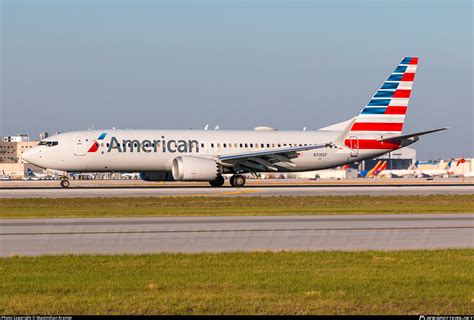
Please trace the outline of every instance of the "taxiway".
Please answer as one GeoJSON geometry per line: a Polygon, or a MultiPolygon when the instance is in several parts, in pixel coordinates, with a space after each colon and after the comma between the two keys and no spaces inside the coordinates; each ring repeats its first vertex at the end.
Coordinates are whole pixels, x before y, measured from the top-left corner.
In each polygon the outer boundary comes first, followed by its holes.
{"type": "Polygon", "coordinates": [[[362,215],[262,217],[161,217],[157,218],[31,219],[0,219],[0,256],[23,255],[94,254],[134,254],[158,252],[210,252],[272,250],[386,250],[448,248],[474,248],[474,214],[398,214],[396,215],[362,215]]]}

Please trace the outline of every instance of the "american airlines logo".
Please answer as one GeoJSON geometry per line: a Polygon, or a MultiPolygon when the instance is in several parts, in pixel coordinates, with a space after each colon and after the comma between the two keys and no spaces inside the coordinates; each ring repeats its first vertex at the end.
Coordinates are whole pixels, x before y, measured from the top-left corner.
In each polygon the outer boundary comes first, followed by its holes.
{"type": "Polygon", "coordinates": [[[123,140],[119,141],[116,137],[113,136],[108,147],[107,152],[115,151],[120,153],[125,152],[139,152],[150,153],[155,152],[182,153],[199,152],[199,142],[196,140],[166,140],[164,136],[157,140],[123,140]]]}
{"type": "Polygon", "coordinates": [[[102,140],[106,137],[107,133],[101,133],[97,140],[94,140],[92,145],[89,149],[88,152],[92,152],[92,153],[97,151],[100,145],[97,141],[101,141],[102,140]]]}

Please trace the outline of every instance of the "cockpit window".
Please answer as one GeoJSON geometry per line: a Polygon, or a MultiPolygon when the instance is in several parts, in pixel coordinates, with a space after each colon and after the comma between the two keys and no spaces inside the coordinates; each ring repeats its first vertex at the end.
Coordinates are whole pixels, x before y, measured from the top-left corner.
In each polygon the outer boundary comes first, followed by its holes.
{"type": "Polygon", "coordinates": [[[58,145],[58,141],[40,141],[38,145],[40,146],[44,145],[42,146],[52,147],[58,145]]]}

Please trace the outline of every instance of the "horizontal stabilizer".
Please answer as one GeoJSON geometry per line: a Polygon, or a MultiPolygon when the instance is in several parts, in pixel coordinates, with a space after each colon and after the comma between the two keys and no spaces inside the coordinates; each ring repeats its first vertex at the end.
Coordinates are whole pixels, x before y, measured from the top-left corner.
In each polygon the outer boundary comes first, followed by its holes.
{"type": "Polygon", "coordinates": [[[395,136],[387,138],[379,139],[377,140],[381,142],[390,141],[388,142],[393,141],[404,140],[412,138],[415,138],[419,136],[428,134],[436,132],[441,131],[447,130],[449,128],[441,128],[432,130],[405,135],[395,136]]]}

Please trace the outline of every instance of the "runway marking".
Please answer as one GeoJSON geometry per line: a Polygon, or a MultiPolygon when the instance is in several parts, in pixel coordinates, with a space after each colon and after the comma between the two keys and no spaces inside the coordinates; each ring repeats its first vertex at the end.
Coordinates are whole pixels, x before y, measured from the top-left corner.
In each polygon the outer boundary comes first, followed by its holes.
{"type": "Polygon", "coordinates": [[[255,193],[262,192],[266,192],[265,190],[253,189],[245,189],[241,192],[248,193],[255,193]]]}
{"type": "Polygon", "coordinates": [[[212,230],[214,229],[206,230],[161,230],[139,231],[102,231],[66,232],[48,232],[4,233],[0,233],[0,236],[12,236],[35,235],[67,235],[90,234],[138,234],[181,233],[206,233],[229,232],[269,232],[292,231],[359,231],[382,230],[428,230],[451,229],[474,229],[474,227],[459,226],[445,227],[434,227],[385,227],[363,228],[290,228],[254,229],[224,229],[212,230]]]}
{"type": "Polygon", "coordinates": [[[438,221],[461,221],[474,222],[474,213],[463,213],[464,216],[436,216],[439,214],[426,214],[426,217],[418,216],[411,216],[387,215],[379,217],[375,217],[359,216],[355,215],[351,217],[344,216],[324,217],[299,216],[289,218],[284,216],[259,217],[245,216],[241,219],[230,216],[219,219],[219,217],[205,216],[198,218],[183,217],[175,220],[169,219],[174,217],[140,218],[131,221],[127,218],[59,218],[41,219],[32,222],[27,219],[20,222],[12,222],[8,219],[0,219],[0,227],[45,226],[88,226],[111,225],[131,225],[172,224],[209,224],[232,223],[293,223],[302,222],[306,223],[315,222],[380,222],[412,222],[425,221],[429,222],[438,221]],[[58,220],[70,220],[68,221],[56,221],[58,220]],[[89,219],[89,221],[84,221],[84,219],[89,219]]]}
{"type": "Polygon", "coordinates": [[[222,195],[231,195],[242,194],[242,192],[238,191],[229,191],[227,192],[223,192],[222,195]]]}
{"type": "Polygon", "coordinates": [[[229,191],[221,193],[223,195],[233,195],[240,194],[251,193],[266,192],[265,190],[249,189],[240,189],[240,188],[236,190],[238,191],[229,191]]]}

